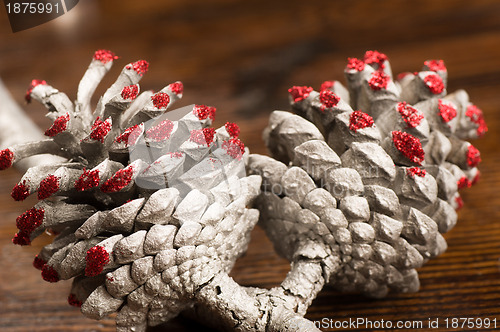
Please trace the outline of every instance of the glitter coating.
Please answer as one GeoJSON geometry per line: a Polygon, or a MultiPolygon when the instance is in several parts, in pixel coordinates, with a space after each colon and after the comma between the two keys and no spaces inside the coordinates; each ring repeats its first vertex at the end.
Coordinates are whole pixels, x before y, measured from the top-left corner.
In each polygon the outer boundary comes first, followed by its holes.
{"type": "Polygon", "coordinates": [[[58,191],[60,186],[59,180],[60,180],[57,176],[53,175],[50,175],[41,181],[39,187],[37,196],[40,201],[49,197],[58,191]]]}
{"type": "Polygon", "coordinates": [[[83,191],[91,188],[96,187],[99,185],[100,178],[99,177],[99,171],[98,169],[94,170],[88,170],[84,169],[82,175],[76,180],[74,185],[76,190],[81,191],[83,191]]]}
{"type": "Polygon", "coordinates": [[[47,264],[45,264],[42,269],[41,275],[42,275],[43,280],[52,283],[58,282],[60,279],[57,271],[51,266],[47,264]]]}
{"type": "Polygon", "coordinates": [[[397,104],[397,109],[400,114],[407,125],[408,127],[413,128],[417,127],[421,123],[424,118],[424,116],[421,112],[407,104],[406,102],[401,102],[397,104]]]}
{"type": "Polygon", "coordinates": [[[294,102],[298,102],[303,100],[306,99],[313,90],[313,88],[312,87],[304,86],[294,86],[287,90],[288,91],[292,98],[294,102]]]}
{"type": "Polygon", "coordinates": [[[319,99],[322,104],[321,109],[323,111],[327,108],[331,108],[336,106],[340,100],[340,96],[339,98],[335,93],[330,90],[322,90],[319,95],[319,99]]]}
{"type": "Polygon", "coordinates": [[[382,71],[385,67],[385,61],[388,60],[388,56],[383,53],[381,53],[375,50],[370,50],[366,52],[364,56],[364,62],[367,64],[374,65],[374,64],[378,65],[378,69],[382,71]]]}
{"type": "Polygon", "coordinates": [[[467,163],[469,166],[470,167],[474,167],[478,165],[481,162],[480,151],[475,147],[472,144],[468,146],[467,153],[466,152],[467,163]]]}
{"type": "Polygon", "coordinates": [[[139,60],[127,66],[126,65],[126,69],[133,69],[138,75],[142,76],[147,72],[149,67],[149,63],[147,61],[143,60],[139,60]]]}
{"type": "Polygon", "coordinates": [[[379,71],[376,71],[372,73],[371,77],[368,82],[370,88],[373,90],[377,91],[382,89],[386,89],[390,80],[389,76],[383,72],[379,71]]]}
{"type": "Polygon", "coordinates": [[[110,255],[103,246],[95,246],[87,251],[86,257],[86,261],[85,276],[95,276],[100,274],[103,270],[104,266],[108,264],[110,259],[110,255]]]}
{"type": "Polygon", "coordinates": [[[484,119],[483,113],[481,109],[474,105],[469,105],[465,113],[466,116],[469,117],[472,122],[478,125],[477,131],[477,135],[480,137],[484,135],[488,130],[488,128],[484,119]]]}
{"type": "Polygon", "coordinates": [[[141,137],[142,132],[140,129],[140,124],[127,128],[121,135],[120,135],[115,138],[115,142],[120,143],[125,143],[127,146],[136,144],[137,140],[141,137]]]}
{"type": "Polygon", "coordinates": [[[37,228],[42,224],[44,217],[45,211],[42,209],[37,209],[33,207],[25,212],[16,219],[16,225],[19,230],[25,234],[29,235],[37,228]]]}
{"type": "Polygon", "coordinates": [[[442,120],[447,123],[453,119],[457,116],[457,111],[452,105],[444,103],[440,98],[438,101],[438,113],[442,120]]]}
{"type": "Polygon", "coordinates": [[[208,146],[213,142],[215,134],[215,129],[213,128],[205,128],[201,129],[191,130],[189,141],[195,142],[196,143],[200,145],[204,145],[208,146]]]}
{"type": "Polygon", "coordinates": [[[428,60],[424,62],[424,64],[429,70],[437,72],[438,71],[447,71],[447,69],[445,65],[443,60],[438,60],[432,59],[434,60],[428,60]]]}
{"type": "Polygon", "coordinates": [[[110,131],[112,127],[112,122],[111,118],[106,119],[105,121],[101,121],[98,117],[95,121],[91,129],[90,138],[91,138],[104,144],[104,140],[107,135],[110,131]]]}
{"type": "Polygon", "coordinates": [[[436,94],[436,95],[441,93],[445,90],[444,84],[442,79],[439,75],[435,74],[429,74],[431,75],[427,75],[424,79],[424,83],[431,93],[436,94]]]}
{"type": "Polygon", "coordinates": [[[66,130],[70,117],[69,113],[65,113],[67,114],[60,116],[54,120],[54,121],[51,127],[46,130],[44,134],[47,136],[52,137],[66,130]]]}
{"type": "Polygon", "coordinates": [[[158,142],[170,138],[172,132],[174,127],[174,123],[170,120],[166,119],[157,125],[152,127],[146,131],[145,136],[150,140],[158,142]]]}
{"type": "Polygon", "coordinates": [[[112,51],[101,49],[102,50],[97,50],[94,54],[93,59],[101,62],[104,64],[105,64],[111,61],[118,59],[118,55],[117,57],[112,51]]]}
{"type": "Polygon", "coordinates": [[[464,176],[462,176],[457,182],[458,189],[468,188],[472,186],[472,182],[470,182],[468,178],[464,176]]]}
{"type": "Polygon", "coordinates": [[[4,170],[12,166],[12,165],[14,158],[14,154],[11,150],[7,148],[0,151],[0,170],[4,170]]]}
{"type": "Polygon", "coordinates": [[[415,163],[419,165],[424,161],[424,151],[421,144],[420,140],[412,135],[405,132],[397,131],[392,131],[392,138],[394,145],[406,158],[415,163]]]}
{"type": "Polygon", "coordinates": [[[357,58],[348,58],[347,61],[346,69],[355,70],[359,72],[363,70],[364,70],[365,64],[366,63],[357,58]]]}
{"type": "Polygon", "coordinates": [[[182,95],[183,93],[184,88],[183,83],[179,81],[180,82],[175,82],[168,85],[167,88],[173,92],[178,95],[182,95]]]}
{"type": "Polygon", "coordinates": [[[31,94],[34,88],[39,85],[45,85],[48,83],[44,80],[39,80],[33,79],[25,95],[25,98],[26,102],[30,103],[31,101],[31,94]]]}
{"type": "Polygon", "coordinates": [[[225,150],[228,155],[235,159],[240,160],[241,160],[242,157],[244,153],[244,145],[242,141],[236,138],[233,138],[228,141],[224,141],[222,144],[222,148],[225,150]]]}
{"type": "Polygon", "coordinates": [[[83,303],[81,302],[83,301],[78,300],[75,294],[71,293],[68,297],[68,304],[75,307],[81,307],[83,303]]]}
{"type": "Polygon", "coordinates": [[[373,118],[367,114],[363,112],[358,110],[351,113],[349,120],[349,129],[354,132],[355,132],[360,129],[373,126],[374,122],[373,118]]]}
{"type": "Polygon", "coordinates": [[[122,89],[121,93],[121,97],[124,99],[129,100],[134,100],[137,96],[139,92],[139,89],[137,85],[135,84],[127,86],[126,86],[122,89]]]}
{"type": "Polygon", "coordinates": [[[132,167],[128,167],[118,171],[109,179],[101,186],[101,191],[106,193],[110,193],[119,191],[125,187],[131,182],[133,177],[134,171],[132,167]]]}
{"type": "Polygon", "coordinates": [[[14,236],[12,239],[13,244],[23,246],[29,245],[31,244],[31,240],[30,239],[29,234],[21,231],[14,235],[14,236]]]}
{"type": "Polygon", "coordinates": [[[41,258],[37,255],[34,259],[32,265],[33,263],[33,267],[39,270],[42,270],[44,265],[47,263],[46,261],[41,258]]]}
{"type": "Polygon", "coordinates": [[[425,177],[426,173],[426,170],[418,167],[411,167],[406,170],[408,176],[415,178],[415,176],[424,177],[425,177]]]}
{"type": "Polygon", "coordinates": [[[154,106],[159,109],[165,108],[169,105],[170,101],[170,97],[167,93],[161,92],[159,92],[152,96],[151,95],[151,99],[152,101],[154,106]]]}
{"type": "Polygon", "coordinates": [[[201,120],[203,120],[209,118],[213,121],[215,120],[216,108],[214,107],[202,105],[196,105],[193,109],[193,114],[194,114],[201,120]]]}
{"type": "Polygon", "coordinates": [[[232,138],[236,138],[238,137],[240,133],[240,129],[238,125],[235,123],[226,122],[225,127],[225,128],[228,133],[232,138]]]}
{"type": "Polygon", "coordinates": [[[21,182],[23,183],[19,183],[12,189],[11,196],[15,201],[22,201],[27,198],[30,194],[30,192],[29,188],[26,184],[26,181],[21,182]]]}

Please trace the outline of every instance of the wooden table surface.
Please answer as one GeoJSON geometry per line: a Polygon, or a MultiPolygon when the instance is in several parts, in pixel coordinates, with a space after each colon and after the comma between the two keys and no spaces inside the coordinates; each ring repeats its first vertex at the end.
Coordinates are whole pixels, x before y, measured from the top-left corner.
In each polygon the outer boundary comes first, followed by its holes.
{"type": "MultiPolygon", "coordinates": [[[[293,85],[310,85],[316,88],[326,79],[342,79],[346,57],[362,57],[365,50],[376,49],[389,55],[394,73],[419,70],[424,60],[431,58],[444,58],[449,71],[449,92],[463,87],[483,111],[490,130],[484,138],[473,143],[482,151],[481,182],[462,193],[466,205],[460,212],[458,225],[445,236],[448,243],[448,251],[419,269],[422,290],[415,294],[391,294],[383,300],[372,300],[356,295],[343,295],[325,288],[309,309],[307,317],[313,320],[330,319],[334,321],[363,318],[375,321],[425,321],[438,318],[443,328],[445,318],[496,318],[500,330],[500,197],[499,193],[500,71],[500,2],[495,0],[457,1],[274,1],[188,0],[162,1],[146,0],[134,1],[84,0],[63,17],[35,28],[13,34],[10,29],[4,7],[0,8],[0,76],[18,102],[23,105],[23,96],[32,78],[44,79],[74,99],[78,82],[96,49],[104,48],[113,50],[121,57],[96,93],[101,94],[126,63],[142,58],[150,61],[150,70],[141,83],[142,89],[159,89],[171,82],[181,80],[185,85],[185,96],[179,105],[208,104],[218,107],[217,126],[228,120],[238,122],[242,127],[242,139],[253,152],[266,153],[260,135],[273,109],[287,109],[287,88],[293,85]]],[[[66,303],[70,282],[47,284],[30,264],[34,256],[48,240],[42,237],[26,248],[12,245],[16,217],[34,204],[33,200],[17,203],[10,198],[10,190],[20,178],[20,173],[11,169],[0,173],[0,331],[114,331],[114,323],[110,318],[97,322],[83,317],[79,311],[66,303]]],[[[261,229],[255,228],[248,254],[238,261],[231,275],[242,285],[269,287],[277,286],[289,270],[288,262],[276,255],[261,229]]],[[[205,328],[180,318],[149,331],[199,331],[205,328]]],[[[42,106],[33,103],[22,107],[43,128],[50,126],[42,106]]]]}

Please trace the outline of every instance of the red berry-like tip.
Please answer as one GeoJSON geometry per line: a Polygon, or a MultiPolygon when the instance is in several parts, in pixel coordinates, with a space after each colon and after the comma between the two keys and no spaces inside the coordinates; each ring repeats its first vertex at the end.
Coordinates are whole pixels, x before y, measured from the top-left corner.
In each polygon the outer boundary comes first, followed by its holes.
{"type": "Polygon", "coordinates": [[[371,77],[368,82],[370,88],[373,90],[377,91],[382,89],[386,89],[390,80],[390,78],[388,75],[381,71],[376,71],[372,73],[371,77]]]}
{"type": "Polygon", "coordinates": [[[42,275],[43,280],[52,283],[58,282],[60,279],[57,271],[51,266],[47,264],[45,264],[42,269],[41,275],[42,275]]]}
{"type": "Polygon", "coordinates": [[[70,117],[69,113],[65,113],[67,114],[60,116],[54,120],[54,121],[51,127],[46,130],[44,134],[47,136],[52,137],[66,130],[70,117]]]}
{"type": "Polygon", "coordinates": [[[414,128],[418,126],[424,118],[424,117],[423,113],[412,107],[405,102],[400,102],[397,106],[397,110],[401,115],[403,119],[410,128],[414,128]]]}
{"type": "Polygon", "coordinates": [[[320,89],[320,91],[332,89],[334,85],[334,81],[325,81],[321,84],[320,89]]]}
{"type": "Polygon", "coordinates": [[[127,64],[126,69],[133,69],[138,75],[142,76],[147,72],[149,67],[149,63],[147,61],[143,60],[139,60],[129,65],[128,66],[127,64]]]}
{"type": "Polygon", "coordinates": [[[467,188],[471,187],[472,184],[467,177],[463,176],[457,181],[458,190],[459,189],[467,188]]]}
{"type": "Polygon", "coordinates": [[[330,90],[322,90],[319,95],[319,99],[322,104],[321,109],[323,111],[327,108],[331,108],[336,106],[340,100],[340,96],[339,98],[335,93],[330,90]]]}
{"type": "Polygon", "coordinates": [[[76,180],[74,185],[76,190],[80,191],[84,191],[91,188],[97,187],[99,184],[100,179],[99,176],[99,171],[98,169],[94,170],[88,170],[84,169],[82,175],[76,180]]]}
{"type": "Polygon", "coordinates": [[[374,64],[378,65],[378,69],[381,70],[385,68],[385,61],[388,60],[388,56],[383,53],[381,53],[375,50],[370,50],[366,52],[364,56],[364,62],[367,64],[374,64]]]}
{"type": "Polygon", "coordinates": [[[42,270],[43,268],[43,267],[47,262],[41,258],[38,255],[34,257],[33,263],[33,267],[34,267],[39,270],[42,270]]]}
{"type": "Polygon", "coordinates": [[[222,148],[225,149],[227,154],[235,159],[240,160],[241,160],[242,157],[244,153],[244,145],[242,141],[236,138],[233,138],[228,141],[224,141],[222,144],[222,148]]]}
{"type": "Polygon", "coordinates": [[[411,167],[406,170],[408,176],[412,177],[413,179],[415,176],[424,177],[425,177],[426,173],[426,170],[418,167],[411,167]]]}
{"type": "Polygon", "coordinates": [[[48,83],[44,80],[39,80],[33,79],[25,95],[25,99],[29,104],[31,101],[31,94],[34,88],[39,85],[45,85],[48,83]]]}
{"type": "Polygon", "coordinates": [[[438,113],[444,122],[447,123],[453,119],[457,116],[457,111],[452,105],[444,103],[440,98],[438,101],[438,113]]]}
{"type": "Polygon", "coordinates": [[[424,151],[421,143],[419,139],[405,132],[397,131],[392,131],[392,138],[394,145],[406,158],[415,163],[419,165],[424,161],[424,151]]]}
{"type": "Polygon", "coordinates": [[[94,54],[93,59],[101,62],[104,64],[105,64],[111,61],[118,59],[118,55],[117,57],[112,51],[101,49],[102,50],[97,50],[94,54]]]}
{"type": "Polygon", "coordinates": [[[429,74],[424,78],[424,82],[426,86],[432,94],[439,94],[443,92],[445,88],[444,85],[442,78],[439,75],[435,74],[429,74]]]}
{"type": "Polygon", "coordinates": [[[4,170],[12,166],[14,158],[14,154],[11,150],[7,148],[0,151],[0,170],[4,170]]]}
{"type": "Polygon", "coordinates": [[[226,130],[231,137],[236,138],[239,136],[240,132],[240,130],[239,126],[235,123],[226,122],[225,127],[226,130]]]}
{"type": "Polygon", "coordinates": [[[359,71],[357,72],[363,71],[363,70],[365,66],[365,62],[357,58],[348,58],[347,61],[346,69],[349,69],[359,71]]]}
{"type": "Polygon", "coordinates": [[[166,119],[157,125],[152,127],[146,131],[146,138],[153,141],[159,142],[164,140],[170,138],[172,132],[174,127],[174,123],[170,120],[166,119]]]}
{"type": "Polygon", "coordinates": [[[54,175],[50,175],[41,181],[39,186],[38,193],[38,199],[41,200],[48,198],[59,190],[60,183],[59,182],[60,179],[56,176],[54,175]]]}
{"type": "Polygon", "coordinates": [[[95,246],[87,251],[86,257],[86,261],[85,276],[95,276],[100,274],[103,270],[104,266],[109,263],[110,255],[103,246],[95,246]]]}
{"type": "Polygon", "coordinates": [[[291,95],[294,102],[298,102],[302,100],[306,99],[313,90],[313,88],[312,87],[304,86],[294,86],[289,89],[288,90],[289,94],[291,95]]]}
{"type": "Polygon", "coordinates": [[[25,199],[30,195],[30,191],[28,186],[26,185],[26,181],[22,181],[24,182],[19,183],[12,189],[11,196],[15,201],[21,201],[25,199]]]}
{"type": "Polygon", "coordinates": [[[12,239],[13,244],[23,246],[29,245],[31,244],[30,235],[22,231],[19,231],[12,239]]]}
{"type": "Polygon", "coordinates": [[[124,143],[128,146],[131,146],[136,144],[142,133],[142,131],[139,124],[128,128],[120,135],[115,138],[115,142],[120,143],[124,143]]]}
{"type": "Polygon", "coordinates": [[[151,97],[152,101],[154,106],[159,109],[164,108],[166,108],[169,104],[170,100],[170,96],[166,93],[162,92],[159,92],[152,96],[151,97]]]}
{"type": "Polygon", "coordinates": [[[78,300],[75,294],[71,293],[68,297],[68,304],[75,307],[81,307],[83,303],[81,302],[83,301],[78,300]]]}
{"type": "Polygon", "coordinates": [[[201,120],[205,120],[203,119],[209,118],[213,121],[215,120],[216,110],[216,109],[217,108],[208,106],[202,105],[196,105],[193,109],[193,114],[194,114],[201,120]]]}
{"type": "Polygon", "coordinates": [[[469,105],[467,108],[465,115],[470,118],[470,120],[474,123],[478,125],[477,131],[477,135],[480,137],[484,135],[488,130],[488,128],[484,119],[483,113],[481,109],[474,105],[469,105]]]}
{"type": "Polygon", "coordinates": [[[134,174],[134,169],[130,166],[116,172],[116,173],[101,186],[101,191],[106,193],[110,193],[120,191],[130,183],[134,174]]]}
{"type": "Polygon", "coordinates": [[[139,88],[137,84],[133,84],[133,85],[126,86],[122,89],[121,93],[121,97],[124,99],[129,100],[134,100],[137,96],[139,92],[139,88]]]}
{"type": "Polygon", "coordinates": [[[443,60],[438,60],[432,59],[434,60],[428,60],[424,62],[424,66],[426,66],[429,70],[437,72],[438,71],[447,71],[447,69],[445,65],[443,60]]]}
{"type": "Polygon", "coordinates": [[[33,207],[25,212],[23,214],[16,218],[16,225],[18,229],[28,235],[29,235],[37,228],[42,224],[44,217],[45,210],[41,209],[37,209],[33,207]]]}
{"type": "Polygon", "coordinates": [[[112,122],[111,118],[106,119],[105,121],[101,121],[99,117],[95,120],[95,121],[91,129],[90,138],[99,142],[104,143],[105,138],[112,128],[112,122]]]}
{"type": "Polygon", "coordinates": [[[478,165],[481,162],[480,151],[475,147],[472,144],[468,146],[467,153],[466,152],[467,163],[469,166],[470,167],[474,167],[478,165]]]}
{"type": "Polygon", "coordinates": [[[350,114],[349,123],[349,129],[354,132],[355,132],[360,129],[373,126],[374,122],[373,118],[369,115],[363,112],[358,110],[359,111],[355,111],[350,114]]]}
{"type": "Polygon", "coordinates": [[[182,82],[178,81],[179,82],[175,82],[168,85],[167,88],[173,92],[178,95],[182,95],[183,93],[184,87],[182,82]]]}
{"type": "Polygon", "coordinates": [[[190,136],[189,140],[196,143],[200,145],[204,145],[208,146],[213,142],[215,134],[215,129],[213,128],[204,128],[202,129],[192,130],[190,134],[190,136]]]}

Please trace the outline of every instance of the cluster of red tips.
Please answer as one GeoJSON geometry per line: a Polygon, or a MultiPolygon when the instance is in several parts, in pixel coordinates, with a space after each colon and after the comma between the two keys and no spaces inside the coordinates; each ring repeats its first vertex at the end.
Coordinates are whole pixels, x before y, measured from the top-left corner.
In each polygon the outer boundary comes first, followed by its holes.
{"type": "Polygon", "coordinates": [[[128,100],[134,100],[137,96],[139,92],[139,89],[136,83],[132,85],[126,86],[122,89],[121,94],[122,98],[128,100]]]}
{"type": "Polygon", "coordinates": [[[62,132],[66,130],[70,117],[69,113],[65,113],[67,114],[60,116],[56,118],[51,127],[46,130],[44,134],[49,137],[53,137],[62,132]]]}
{"type": "Polygon", "coordinates": [[[244,149],[244,145],[242,141],[236,138],[233,138],[228,141],[224,141],[222,144],[222,148],[225,149],[227,154],[233,158],[239,160],[241,160],[245,150],[244,149]]]}
{"type": "Polygon", "coordinates": [[[438,110],[439,114],[443,121],[447,123],[453,119],[457,116],[457,111],[452,105],[446,104],[440,99],[439,98],[438,105],[438,110]]]}
{"type": "Polygon", "coordinates": [[[437,72],[440,71],[447,71],[447,69],[445,65],[443,60],[438,60],[432,59],[434,60],[428,60],[424,62],[424,64],[429,70],[437,72]]]}
{"type": "Polygon", "coordinates": [[[417,127],[421,123],[424,118],[424,117],[423,113],[412,107],[405,102],[400,102],[397,106],[397,110],[401,115],[403,119],[406,123],[408,127],[413,128],[417,127]]]}
{"type": "Polygon", "coordinates": [[[23,245],[28,245],[31,243],[30,236],[31,233],[42,224],[44,216],[45,211],[42,209],[31,208],[31,209],[27,211],[21,215],[16,219],[16,225],[19,231],[12,240],[14,244],[23,245]]]}
{"type": "Polygon", "coordinates": [[[94,276],[98,275],[102,272],[104,267],[108,264],[110,260],[110,256],[104,247],[100,246],[95,246],[87,251],[86,260],[85,276],[94,276]]]}
{"type": "Polygon", "coordinates": [[[106,119],[105,121],[101,121],[99,117],[95,120],[95,121],[91,129],[90,137],[94,140],[104,143],[104,140],[107,135],[112,128],[112,122],[111,118],[106,119]]]}
{"type": "Polygon", "coordinates": [[[39,186],[38,193],[38,199],[41,200],[45,199],[51,196],[58,191],[60,186],[59,179],[56,175],[50,175],[41,181],[39,186]]]}
{"type": "Polygon", "coordinates": [[[15,201],[22,201],[27,198],[30,194],[30,192],[29,188],[26,184],[26,181],[22,181],[24,182],[18,184],[12,189],[11,196],[15,201]]]}
{"type": "Polygon", "coordinates": [[[101,191],[106,193],[110,193],[117,192],[121,190],[127,186],[132,180],[134,174],[134,170],[131,165],[125,168],[118,171],[109,179],[101,186],[101,191]]]}
{"type": "Polygon", "coordinates": [[[195,114],[200,120],[204,120],[208,118],[209,118],[213,121],[215,120],[216,108],[214,107],[202,105],[196,105],[193,109],[193,114],[195,114]]]}
{"type": "Polygon", "coordinates": [[[238,125],[235,123],[226,122],[225,127],[225,128],[228,133],[232,138],[236,138],[238,137],[240,133],[240,129],[238,125]]]}
{"type": "Polygon", "coordinates": [[[419,139],[405,132],[397,131],[392,131],[392,138],[394,145],[406,158],[415,163],[419,165],[424,161],[424,151],[421,143],[419,139]]]}
{"type": "Polygon", "coordinates": [[[372,65],[376,64],[377,65],[379,70],[383,70],[385,67],[385,61],[388,60],[388,56],[383,53],[381,53],[375,50],[370,50],[366,52],[364,56],[364,63],[372,65]]]}
{"type": "Polygon", "coordinates": [[[154,107],[155,107],[159,109],[165,108],[169,105],[170,101],[170,97],[167,93],[161,92],[159,92],[152,96],[151,95],[151,99],[153,103],[154,107]]]}
{"type": "Polygon", "coordinates": [[[321,91],[319,97],[320,102],[322,103],[321,110],[323,111],[327,108],[331,108],[336,106],[340,100],[340,97],[330,90],[326,89],[321,91]]]}
{"type": "Polygon", "coordinates": [[[468,188],[472,186],[472,183],[467,177],[463,176],[457,181],[458,190],[459,189],[468,188]]]}
{"type": "Polygon", "coordinates": [[[439,75],[435,74],[429,74],[431,75],[427,75],[424,79],[424,82],[426,86],[432,94],[436,94],[437,95],[443,92],[445,88],[444,85],[442,78],[439,75]]]}
{"type": "Polygon", "coordinates": [[[100,179],[99,176],[99,170],[88,170],[84,169],[82,175],[76,180],[74,185],[76,190],[80,191],[84,191],[91,188],[97,187],[99,184],[100,179]]]}
{"type": "Polygon", "coordinates": [[[298,102],[303,100],[306,99],[313,90],[313,88],[308,86],[294,86],[287,90],[290,94],[294,102],[298,102]]]}
{"type": "Polygon", "coordinates": [[[125,143],[127,146],[135,144],[141,135],[142,132],[140,128],[140,125],[135,125],[133,126],[128,128],[120,135],[115,138],[116,143],[125,143]]]}
{"type": "Polygon", "coordinates": [[[147,72],[149,67],[149,63],[147,61],[143,60],[139,60],[125,67],[129,70],[132,69],[139,75],[142,76],[147,72]]]}
{"type": "Polygon", "coordinates": [[[39,85],[45,85],[48,83],[44,80],[39,80],[33,79],[25,95],[25,99],[29,104],[31,101],[31,94],[34,88],[39,85]]]}
{"type": "Polygon", "coordinates": [[[94,54],[93,59],[101,62],[104,64],[108,63],[109,62],[118,59],[118,55],[117,57],[112,51],[101,49],[103,50],[97,50],[94,54]]]}
{"type": "Polygon", "coordinates": [[[12,166],[14,158],[14,154],[11,150],[7,148],[0,151],[0,170],[4,170],[12,166]]]}
{"type": "Polygon", "coordinates": [[[364,70],[365,64],[365,62],[357,58],[348,58],[346,68],[351,70],[355,70],[359,72],[364,70]]]}
{"type": "Polygon", "coordinates": [[[390,78],[388,75],[381,71],[376,71],[372,73],[371,77],[368,82],[369,86],[372,90],[376,90],[386,89],[390,80],[390,78]]]}
{"type": "Polygon", "coordinates": [[[334,85],[334,81],[325,81],[321,84],[320,89],[320,91],[327,90],[328,90],[332,89],[334,85]]]}
{"type": "Polygon", "coordinates": [[[213,128],[204,128],[202,129],[192,130],[190,134],[190,136],[189,140],[196,143],[200,145],[204,145],[208,146],[213,142],[215,134],[215,129],[213,128]]]}
{"type": "Polygon", "coordinates": [[[33,267],[39,270],[42,270],[44,265],[47,263],[46,261],[41,258],[38,255],[34,257],[33,263],[33,267]]]}
{"type": "Polygon", "coordinates": [[[51,266],[47,264],[45,264],[42,269],[41,275],[42,275],[43,280],[44,280],[51,283],[59,282],[60,278],[57,271],[51,266]]]}
{"type": "Polygon", "coordinates": [[[157,125],[152,127],[146,131],[146,137],[150,140],[158,142],[170,138],[172,132],[174,127],[174,123],[170,120],[166,119],[157,125]]]}
{"type": "Polygon", "coordinates": [[[465,115],[470,118],[470,120],[474,123],[478,125],[477,131],[477,135],[480,137],[484,135],[488,130],[486,123],[484,119],[483,112],[477,106],[473,105],[469,105],[467,108],[465,115]]]}
{"type": "Polygon", "coordinates": [[[478,165],[481,161],[480,153],[478,149],[472,145],[469,145],[466,155],[467,161],[467,165],[468,163],[469,167],[474,167],[478,165]]]}
{"type": "Polygon", "coordinates": [[[349,123],[349,129],[354,132],[361,129],[368,127],[372,127],[374,123],[374,122],[373,118],[369,115],[363,112],[358,110],[359,111],[355,111],[350,114],[349,123]]]}
{"type": "Polygon", "coordinates": [[[68,297],[68,304],[75,307],[81,307],[83,303],[81,302],[83,301],[78,300],[75,294],[71,293],[68,297]]]}
{"type": "Polygon", "coordinates": [[[411,167],[406,170],[408,176],[415,178],[415,176],[424,177],[425,177],[426,173],[426,170],[418,167],[411,167]]]}
{"type": "Polygon", "coordinates": [[[184,87],[182,82],[178,81],[179,82],[175,82],[168,85],[167,88],[174,93],[178,95],[182,95],[183,93],[184,87]]]}

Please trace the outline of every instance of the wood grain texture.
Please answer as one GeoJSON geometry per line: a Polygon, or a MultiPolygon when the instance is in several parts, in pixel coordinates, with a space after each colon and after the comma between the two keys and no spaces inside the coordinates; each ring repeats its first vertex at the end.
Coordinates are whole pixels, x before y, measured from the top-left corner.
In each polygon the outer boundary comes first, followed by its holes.
{"type": "MultiPolygon", "coordinates": [[[[342,79],[346,57],[362,57],[365,50],[377,49],[389,55],[394,73],[419,70],[424,60],[431,58],[444,58],[449,72],[449,92],[464,87],[472,99],[484,112],[490,130],[484,138],[473,143],[482,153],[482,180],[474,187],[463,192],[465,206],[460,212],[458,225],[444,237],[448,242],[448,251],[419,270],[422,290],[415,294],[391,294],[383,300],[372,300],[356,295],[343,295],[328,289],[323,290],[308,311],[307,317],[313,320],[345,320],[363,317],[372,320],[422,320],[461,317],[497,318],[500,329],[500,171],[499,133],[500,124],[500,2],[493,0],[463,1],[455,0],[433,1],[268,1],[200,0],[178,1],[109,1],[85,0],[63,17],[39,27],[14,34],[10,32],[4,7],[0,8],[0,76],[21,105],[25,91],[32,78],[44,79],[74,98],[78,82],[95,50],[101,48],[112,49],[121,57],[97,91],[97,96],[108,86],[126,63],[143,57],[151,63],[150,71],[141,82],[142,89],[159,89],[172,81],[181,80],[185,85],[185,96],[180,106],[194,103],[215,105],[219,110],[216,126],[228,120],[238,122],[242,127],[242,138],[254,153],[266,153],[261,134],[273,109],[287,109],[287,88],[293,85],[311,85],[316,88],[326,79],[342,79]]],[[[44,236],[29,247],[16,247],[10,242],[15,230],[15,218],[31,206],[35,201],[16,203],[10,198],[10,190],[21,176],[15,170],[0,172],[0,331],[114,331],[114,323],[110,318],[97,322],[85,318],[75,309],[65,304],[70,283],[46,284],[31,266],[32,258],[49,239],[44,236]]],[[[242,285],[268,287],[277,286],[289,270],[287,262],[276,255],[262,230],[256,228],[246,256],[238,261],[231,275],[242,285]]],[[[206,329],[180,317],[169,324],[149,329],[151,331],[197,331],[206,329]]],[[[41,106],[34,103],[24,108],[43,129],[50,125],[41,106]]]]}

